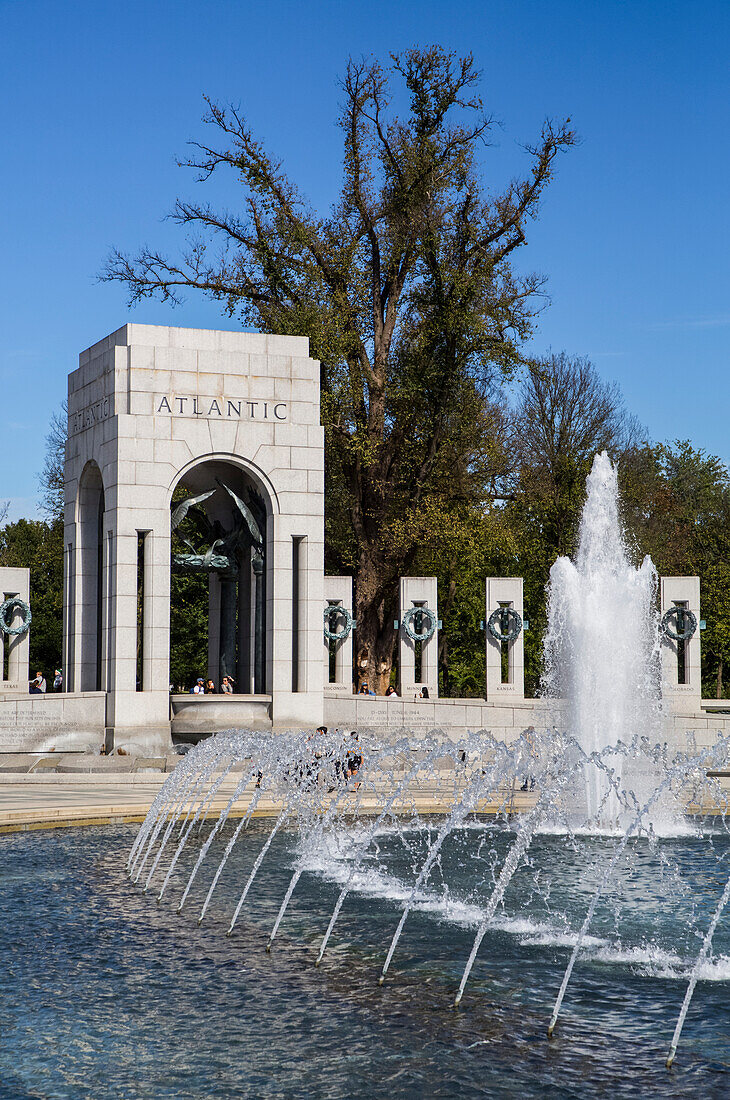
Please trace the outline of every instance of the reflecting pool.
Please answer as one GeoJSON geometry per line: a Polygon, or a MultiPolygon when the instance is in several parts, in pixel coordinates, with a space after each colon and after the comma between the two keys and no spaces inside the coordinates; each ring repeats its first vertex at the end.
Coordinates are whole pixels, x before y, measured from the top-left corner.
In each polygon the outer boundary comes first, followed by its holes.
{"type": "MultiPolygon", "coordinates": [[[[2,1033],[0,1037],[0,1096],[17,1098],[312,1097],[725,1097],[730,1095],[730,933],[721,921],[694,996],[682,1037],[681,1057],[669,1073],[663,1066],[691,966],[728,873],[730,842],[725,832],[631,843],[593,922],[567,994],[554,1040],[546,1040],[546,1026],[579,926],[615,840],[588,836],[576,844],[548,834],[536,837],[485,937],[460,1010],[453,1009],[454,996],[492,885],[514,835],[505,825],[473,820],[450,835],[416,901],[383,986],[376,984],[385,954],[430,842],[430,828],[381,830],[359,869],[319,969],[313,963],[357,845],[356,829],[335,831],[307,860],[270,954],[265,949],[282,897],[303,854],[301,833],[282,829],[276,836],[229,938],[230,913],[272,824],[252,821],[233,849],[201,927],[196,922],[217,859],[195,880],[187,907],[178,915],[177,904],[197,857],[196,845],[185,849],[161,903],[131,884],[124,866],[137,827],[62,830],[2,836],[0,905],[2,1033]]],[[[223,852],[236,823],[214,838],[211,853],[223,852]]]]}

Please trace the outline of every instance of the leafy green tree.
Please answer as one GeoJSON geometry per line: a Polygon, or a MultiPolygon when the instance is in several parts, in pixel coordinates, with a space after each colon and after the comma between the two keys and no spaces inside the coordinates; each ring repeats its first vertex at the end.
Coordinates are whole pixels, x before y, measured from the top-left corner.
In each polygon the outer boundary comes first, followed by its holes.
{"type": "Polygon", "coordinates": [[[708,624],[702,638],[703,695],[721,698],[726,694],[725,678],[730,664],[730,472],[721,460],[693,447],[689,441],[676,441],[672,444],[644,446],[625,456],[621,476],[627,523],[641,553],[650,554],[660,574],[700,576],[702,613],[708,624]]]}
{"type": "Polygon", "coordinates": [[[18,568],[29,568],[32,617],[30,633],[30,659],[31,673],[42,669],[47,678],[52,677],[54,669],[61,666],[62,642],[63,537],[62,522],[56,519],[51,525],[42,521],[21,519],[0,529],[0,565],[18,568]]]}
{"type": "Polygon", "coordinates": [[[236,212],[218,212],[206,203],[177,201],[172,219],[199,234],[179,261],[145,247],[134,260],[119,252],[112,254],[102,278],[126,283],[132,302],[153,294],[175,302],[188,287],[218,300],[229,315],[264,331],[309,336],[313,355],[321,361],[322,405],[326,436],[328,568],[355,569],[359,659],[368,661],[368,683],[381,692],[388,683],[392,664],[398,576],[409,571],[418,554],[426,516],[450,511],[452,474],[460,495],[473,485],[478,498],[484,491],[479,459],[491,382],[515,370],[520,344],[530,334],[543,280],[517,274],[511,263],[512,252],[523,246],[560,152],[576,140],[568,122],[546,123],[536,144],[527,147],[528,173],[499,192],[483,181],[477,154],[486,144],[493,125],[475,91],[480,77],[471,56],[461,59],[434,47],[393,55],[388,70],[371,61],[350,61],[342,85],[343,181],[339,197],[330,214],[315,213],[237,111],[209,103],[208,119],[219,140],[210,145],[195,143],[198,154],[185,162],[204,179],[227,170],[242,184],[241,204],[236,212]],[[392,107],[404,92],[409,105],[403,118],[392,107]],[[224,246],[222,254],[210,248],[217,238],[224,246]]]}
{"type": "Polygon", "coordinates": [[[468,503],[452,508],[449,514],[434,518],[434,531],[439,536],[424,547],[416,562],[418,572],[438,577],[439,615],[444,623],[439,636],[440,693],[446,697],[483,697],[485,692],[485,655],[486,637],[479,624],[485,620],[485,581],[488,576],[509,575],[516,555],[513,533],[506,522],[504,509],[490,502],[481,508],[468,503]]]}

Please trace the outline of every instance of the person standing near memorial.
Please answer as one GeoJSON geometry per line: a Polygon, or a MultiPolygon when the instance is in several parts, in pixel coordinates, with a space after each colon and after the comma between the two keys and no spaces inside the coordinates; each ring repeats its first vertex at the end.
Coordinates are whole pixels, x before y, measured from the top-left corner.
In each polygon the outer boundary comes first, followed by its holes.
{"type": "MultiPolygon", "coordinates": [[[[346,756],[346,771],[347,777],[350,781],[356,776],[362,767],[363,759],[357,731],[352,731],[350,735],[351,740],[346,756]]],[[[358,790],[361,781],[357,780],[352,785],[352,789],[358,790]]]]}

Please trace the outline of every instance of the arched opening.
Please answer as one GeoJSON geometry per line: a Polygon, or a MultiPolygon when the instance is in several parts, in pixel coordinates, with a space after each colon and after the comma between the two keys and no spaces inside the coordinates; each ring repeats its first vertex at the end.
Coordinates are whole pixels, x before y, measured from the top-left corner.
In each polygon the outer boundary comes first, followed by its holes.
{"type": "Polygon", "coordinates": [[[104,691],[103,672],[104,561],[103,523],[105,508],[104,489],[100,470],[96,463],[90,461],[85,467],[80,478],[77,502],[77,526],[79,546],[79,570],[76,580],[76,597],[80,618],[77,640],[79,683],[72,688],[79,691],[104,691]]]}
{"type": "Polygon", "coordinates": [[[265,694],[269,689],[267,673],[268,626],[267,619],[267,537],[272,507],[266,489],[241,467],[225,460],[206,460],[189,469],[176,484],[171,501],[171,573],[170,678],[174,692],[190,692],[200,678],[213,683],[216,693],[220,692],[226,679],[234,695],[265,694]]]}

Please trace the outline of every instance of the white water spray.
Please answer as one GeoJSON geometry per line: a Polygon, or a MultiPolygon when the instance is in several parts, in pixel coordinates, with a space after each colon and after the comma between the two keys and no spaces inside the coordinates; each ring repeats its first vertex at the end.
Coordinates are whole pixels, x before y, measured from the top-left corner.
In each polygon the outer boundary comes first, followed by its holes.
{"type": "MultiPolygon", "coordinates": [[[[648,555],[637,570],[629,560],[619,517],[617,471],[605,452],[596,455],[587,483],[587,497],[582,516],[575,564],[566,557],[558,558],[551,570],[548,594],[548,628],[545,640],[545,694],[565,700],[562,722],[588,755],[605,747],[645,736],[652,743],[662,740],[661,689],[655,567],[648,555]]],[[[585,791],[588,819],[603,827],[620,826],[621,811],[616,794],[609,790],[606,776],[599,769],[585,768],[585,791]]],[[[636,784],[643,786],[641,776],[631,775],[631,785],[638,795],[636,784]]],[[[646,777],[647,792],[653,784],[651,776],[646,777]]]]}

